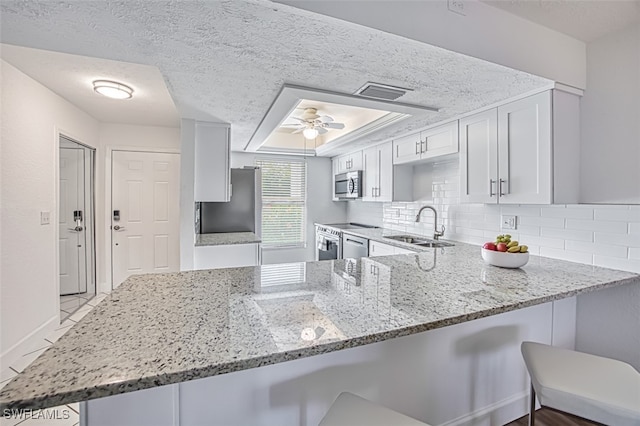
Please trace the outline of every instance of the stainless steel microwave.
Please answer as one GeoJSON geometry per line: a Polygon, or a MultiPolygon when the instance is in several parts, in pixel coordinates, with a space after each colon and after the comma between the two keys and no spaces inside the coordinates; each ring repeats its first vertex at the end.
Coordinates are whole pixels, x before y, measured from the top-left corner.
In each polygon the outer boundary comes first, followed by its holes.
{"type": "Polygon", "coordinates": [[[346,173],[335,175],[334,182],[335,196],[340,199],[345,199],[345,200],[361,198],[362,196],[362,171],[352,171],[346,173]]]}

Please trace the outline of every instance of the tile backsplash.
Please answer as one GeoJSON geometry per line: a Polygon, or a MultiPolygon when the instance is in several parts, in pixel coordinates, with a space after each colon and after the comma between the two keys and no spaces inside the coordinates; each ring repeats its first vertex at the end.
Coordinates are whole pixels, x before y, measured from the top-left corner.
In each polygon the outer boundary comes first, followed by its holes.
{"type": "Polygon", "coordinates": [[[424,210],[419,224],[414,221],[420,207],[427,204],[434,206],[438,212],[438,227],[445,225],[445,239],[480,245],[495,238],[497,234],[507,233],[522,243],[528,245],[532,254],[636,272],[640,273],[640,205],[505,205],[459,204],[459,168],[457,158],[423,165],[415,166],[414,185],[414,202],[371,203],[365,202],[348,202],[348,221],[375,225],[399,231],[429,236],[433,234],[433,213],[429,210],[424,210]],[[500,219],[504,214],[517,216],[517,230],[501,230],[500,219]],[[431,188],[421,188],[421,183],[426,175],[430,176],[431,188]]]}

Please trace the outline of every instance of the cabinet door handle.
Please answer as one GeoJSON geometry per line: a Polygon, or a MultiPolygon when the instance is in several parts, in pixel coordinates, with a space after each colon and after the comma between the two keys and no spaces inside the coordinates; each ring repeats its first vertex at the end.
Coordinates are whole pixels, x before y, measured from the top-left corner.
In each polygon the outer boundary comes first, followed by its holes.
{"type": "Polygon", "coordinates": [[[421,151],[423,153],[427,152],[427,138],[425,138],[425,140],[421,142],[421,151]],[[424,146],[424,148],[422,148],[423,144],[424,146]]]}
{"type": "Polygon", "coordinates": [[[423,142],[419,141],[417,142],[416,143],[416,150],[415,154],[417,155],[421,153],[421,147],[422,143],[423,142]]]}
{"type": "Polygon", "coordinates": [[[492,197],[496,195],[494,191],[493,193],[493,186],[496,182],[496,180],[490,179],[489,182],[489,193],[490,197],[492,197]]]}
{"type": "Polygon", "coordinates": [[[506,184],[507,182],[507,181],[503,179],[499,179],[499,196],[503,196],[507,195],[503,190],[503,184],[506,184]]]}

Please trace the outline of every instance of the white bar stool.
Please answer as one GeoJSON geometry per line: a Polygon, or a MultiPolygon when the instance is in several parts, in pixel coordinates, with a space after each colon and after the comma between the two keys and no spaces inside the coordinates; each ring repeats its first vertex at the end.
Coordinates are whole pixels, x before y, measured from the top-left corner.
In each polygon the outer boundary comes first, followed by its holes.
{"type": "Polygon", "coordinates": [[[375,404],[368,400],[354,394],[347,392],[342,392],[336,399],[318,426],[429,426],[429,425],[380,405],[375,404]]]}
{"type": "Polygon", "coordinates": [[[640,426],[640,373],[630,365],[621,361],[532,342],[523,342],[521,346],[522,354],[531,379],[531,392],[529,420],[529,426],[534,425],[536,395],[541,405],[607,425],[624,426],[640,426]]]}

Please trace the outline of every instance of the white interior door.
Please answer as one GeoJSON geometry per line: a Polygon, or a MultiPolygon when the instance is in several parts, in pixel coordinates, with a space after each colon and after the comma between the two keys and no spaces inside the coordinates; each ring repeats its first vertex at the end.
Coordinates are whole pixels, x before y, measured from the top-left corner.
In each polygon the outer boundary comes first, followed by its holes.
{"type": "Polygon", "coordinates": [[[112,210],[111,214],[112,266],[112,284],[115,289],[130,275],[157,272],[171,272],[179,270],[179,154],[119,151],[112,151],[112,210]]]}
{"type": "Polygon", "coordinates": [[[84,179],[85,163],[84,149],[80,148],[71,148],[61,147],[59,163],[60,171],[59,228],[60,276],[60,294],[62,295],[86,292],[87,288],[86,254],[87,246],[85,237],[86,233],[84,218],[86,214],[85,201],[85,183],[84,179]]]}

